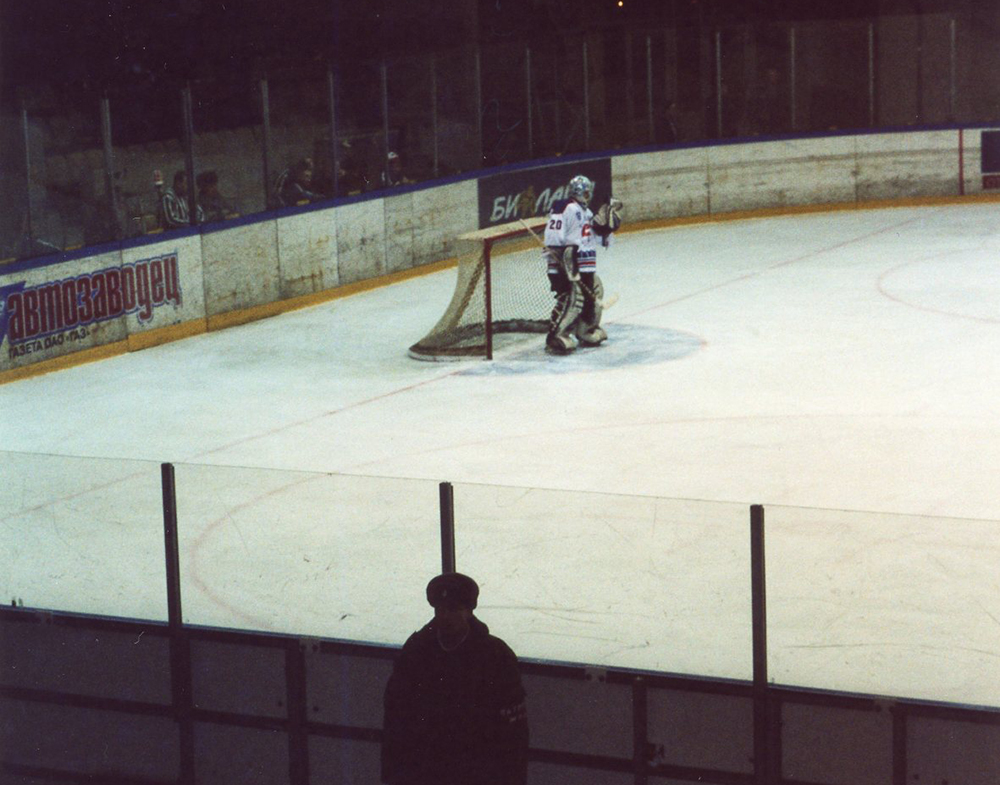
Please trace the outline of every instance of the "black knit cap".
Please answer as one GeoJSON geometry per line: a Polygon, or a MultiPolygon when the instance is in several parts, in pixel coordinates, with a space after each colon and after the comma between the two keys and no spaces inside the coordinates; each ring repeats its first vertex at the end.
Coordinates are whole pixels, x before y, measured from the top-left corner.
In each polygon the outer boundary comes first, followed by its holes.
{"type": "Polygon", "coordinates": [[[433,578],[429,583],[426,590],[427,598],[430,605],[435,608],[441,607],[446,609],[465,608],[472,610],[476,608],[479,594],[479,587],[473,579],[460,573],[446,573],[433,578]]]}

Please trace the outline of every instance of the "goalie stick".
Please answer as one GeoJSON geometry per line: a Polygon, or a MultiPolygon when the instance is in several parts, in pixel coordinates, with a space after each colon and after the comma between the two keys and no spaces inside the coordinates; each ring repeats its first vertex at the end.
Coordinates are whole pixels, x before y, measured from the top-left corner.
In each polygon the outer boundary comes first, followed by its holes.
{"type": "MultiPolygon", "coordinates": [[[[531,227],[524,219],[519,217],[518,220],[529,233],[542,249],[547,248],[543,240],[531,227]]],[[[578,273],[573,273],[567,269],[567,274],[570,280],[578,284],[590,297],[596,301],[594,294],[582,282],[578,273]]],[[[603,310],[609,309],[618,301],[619,297],[618,293],[614,293],[600,303],[603,310]]]]}

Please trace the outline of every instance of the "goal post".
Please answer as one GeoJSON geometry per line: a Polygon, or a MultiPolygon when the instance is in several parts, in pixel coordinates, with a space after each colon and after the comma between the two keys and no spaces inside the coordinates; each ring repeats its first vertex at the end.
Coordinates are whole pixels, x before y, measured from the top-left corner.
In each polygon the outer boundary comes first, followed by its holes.
{"type": "Polygon", "coordinates": [[[544,227],[544,219],[535,218],[524,222],[516,221],[461,235],[456,239],[457,269],[456,285],[450,302],[435,326],[419,341],[409,348],[408,354],[415,359],[441,361],[480,357],[491,360],[500,337],[511,334],[547,332],[552,304],[541,248],[537,237],[544,227]]]}

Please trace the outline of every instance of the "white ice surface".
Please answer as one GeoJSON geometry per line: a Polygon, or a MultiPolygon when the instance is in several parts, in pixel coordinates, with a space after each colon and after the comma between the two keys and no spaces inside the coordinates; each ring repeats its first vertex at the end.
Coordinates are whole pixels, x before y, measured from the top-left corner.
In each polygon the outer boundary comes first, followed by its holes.
{"type": "Polygon", "coordinates": [[[621,298],[605,315],[608,345],[563,359],[546,356],[536,335],[507,348],[495,362],[420,363],[405,351],[432,326],[450,298],[455,271],[440,272],[261,322],[0,386],[0,473],[0,598],[21,597],[27,605],[163,618],[159,462],[178,463],[186,618],[192,622],[398,643],[428,616],[421,587],[437,568],[437,482],[456,483],[458,563],[484,586],[480,615],[523,656],[750,678],[748,505],[767,506],[771,675],[779,682],[1000,706],[1000,523],[1000,346],[1000,243],[995,205],[968,205],[855,212],[729,222],[620,235],[598,263],[607,291],[621,298]]]}

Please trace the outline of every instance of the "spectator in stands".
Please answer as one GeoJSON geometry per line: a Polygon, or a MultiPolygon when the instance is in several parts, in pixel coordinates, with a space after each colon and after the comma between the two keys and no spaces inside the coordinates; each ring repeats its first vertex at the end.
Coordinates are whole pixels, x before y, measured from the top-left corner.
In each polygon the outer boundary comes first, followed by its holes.
{"type": "Polygon", "coordinates": [[[790,97],[782,81],[778,68],[769,65],[764,71],[751,95],[747,105],[748,125],[747,132],[751,135],[772,135],[791,132],[790,97]]]}
{"type": "Polygon", "coordinates": [[[426,589],[427,600],[434,609],[434,619],[406,640],[385,690],[382,753],[382,781],[390,785],[525,785],[527,777],[528,730],[523,690],[515,654],[501,639],[490,635],[488,627],[473,615],[480,591],[473,578],[457,573],[448,573],[432,578],[426,589]]]}
{"type": "Polygon", "coordinates": [[[342,144],[341,154],[339,162],[338,183],[340,195],[352,195],[364,192],[370,188],[370,183],[366,174],[364,165],[350,141],[344,140],[342,144]]]}
{"type": "MultiPolygon", "coordinates": [[[[173,178],[173,188],[161,189],[161,220],[164,229],[169,229],[190,226],[187,176],[185,170],[177,170],[173,178]]],[[[196,215],[198,224],[204,221],[204,212],[199,204],[196,215]]],[[[158,182],[157,187],[161,187],[158,182]]]]}
{"type": "Polygon", "coordinates": [[[654,120],[654,133],[655,141],[660,144],[669,144],[676,143],[679,139],[677,103],[673,100],[669,100],[660,106],[654,120]]]}
{"type": "Polygon", "coordinates": [[[311,203],[326,198],[323,194],[313,191],[313,178],[314,166],[311,158],[302,158],[290,170],[282,175],[279,181],[278,199],[280,206],[291,206],[311,203]]]}
{"type": "Polygon", "coordinates": [[[394,151],[389,151],[386,158],[386,163],[381,176],[381,184],[383,188],[394,187],[401,185],[414,182],[403,174],[403,163],[399,154],[394,151]]]}
{"type": "Polygon", "coordinates": [[[331,156],[331,145],[329,136],[325,135],[315,141],[313,159],[315,165],[312,182],[313,190],[319,193],[341,196],[360,193],[366,190],[367,182],[363,175],[362,167],[358,163],[351,141],[343,138],[338,144],[336,178],[334,176],[334,168],[331,156]]]}
{"type": "Polygon", "coordinates": [[[197,174],[196,181],[198,192],[198,206],[203,212],[206,221],[219,221],[237,216],[230,203],[220,194],[218,187],[218,174],[213,169],[197,174]]]}

